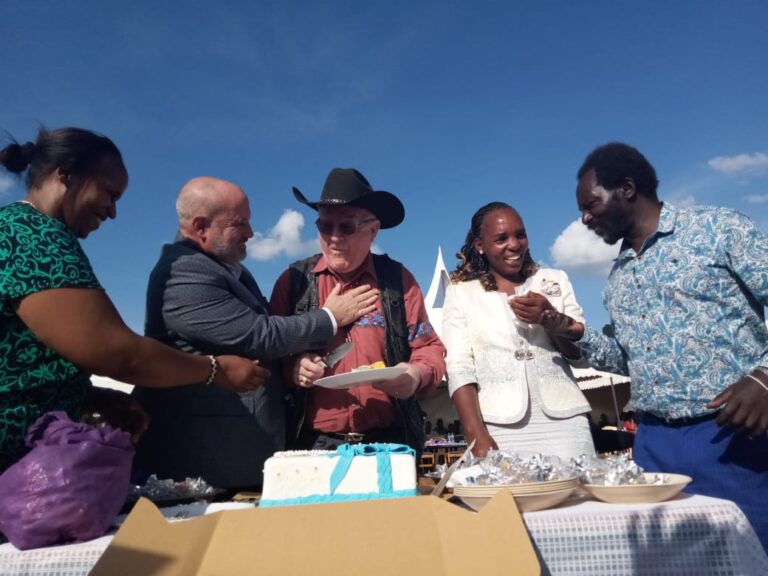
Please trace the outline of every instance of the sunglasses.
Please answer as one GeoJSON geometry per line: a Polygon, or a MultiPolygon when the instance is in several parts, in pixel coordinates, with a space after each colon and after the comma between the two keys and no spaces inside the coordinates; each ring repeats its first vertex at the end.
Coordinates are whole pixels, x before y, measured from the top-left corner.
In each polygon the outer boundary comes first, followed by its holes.
{"type": "Polygon", "coordinates": [[[334,230],[338,230],[338,235],[345,236],[350,236],[356,233],[360,228],[364,224],[372,222],[376,220],[376,218],[372,218],[360,221],[352,220],[344,220],[336,222],[319,218],[314,222],[320,234],[327,235],[333,235],[334,230]]]}

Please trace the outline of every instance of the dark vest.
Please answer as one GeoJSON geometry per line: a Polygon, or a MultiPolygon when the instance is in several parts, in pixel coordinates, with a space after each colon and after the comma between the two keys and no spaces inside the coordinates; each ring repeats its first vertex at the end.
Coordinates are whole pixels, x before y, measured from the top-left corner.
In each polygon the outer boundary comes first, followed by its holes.
{"type": "MultiPolygon", "coordinates": [[[[402,265],[386,255],[372,254],[377,279],[384,318],[386,361],[388,366],[394,366],[400,362],[408,362],[411,352],[408,340],[408,328],[405,315],[405,307],[402,284],[402,265]]],[[[294,314],[300,315],[319,307],[317,280],[313,270],[320,258],[320,254],[295,262],[289,266],[292,305],[294,314]]],[[[418,453],[422,452],[425,438],[424,433],[424,421],[425,415],[414,395],[413,396],[407,399],[393,399],[400,417],[407,443],[418,453]]],[[[290,401],[294,412],[289,419],[292,427],[293,439],[297,436],[303,424],[306,401],[306,391],[300,387],[292,390],[293,397],[290,401]]]]}

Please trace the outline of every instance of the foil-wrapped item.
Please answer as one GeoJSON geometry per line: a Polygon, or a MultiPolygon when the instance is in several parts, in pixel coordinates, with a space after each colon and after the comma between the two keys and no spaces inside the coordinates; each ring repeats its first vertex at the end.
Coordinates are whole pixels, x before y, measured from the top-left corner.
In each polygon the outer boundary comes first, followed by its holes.
{"type": "Polygon", "coordinates": [[[578,477],[582,480],[592,467],[594,458],[582,453],[579,457],[571,459],[567,467],[571,477],[578,477]]]}
{"type": "Polygon", "coordinates": [[[482,486],[503,485],[560,480],[578,477],[582,483],[602,485],[667,484],[670,480],[667,474],[655,474],[652,478],[626,454],[613,455],[605,458],[599,458],[582,454],[565,464],[555,455],[535,454],[529,457],[522,457],[518,454],[491,450],[484,458],[473,457],[461,468],[455,472],[452,478],[455,484],[470,486],[482,486]]]}
{"type": "Polygon", "coordinates": [[[128,499],[137,499],[142,496],[154,501],[163,501],[197,499],[209,499],[223,491],[211,486],[201,478],[187,478],[182,481],[175,481],[171,479],[159,479],[153,474],[147,480],[145,484],[132,486],[128,499]]]}
{"type": "MultiPolygon", "coordinates": [[[[608,486],[647,484],[649,483],[643,469],[639,466],[624,453],[603,458],[587,458],[578,462],[572,460],[571,467],[584,484],[610,485],[608,486]]],[[[657,474],[650,483],[657,484],[663,484],[669,481],[665,474],[657,474]]]]}
{"type": "Polygon", "coordinates": [[[517,454],[491,450],[484,458],[473,458],[464,474],[454,473],[458,483],[465,485],[487,486],[492,485],[504,485],[546,481],[570,478],[576,476],[569,467],[564,465],[558,457],[553,455],[538,454],[525,458],[517,454]]]}
{"type": "Polygon", "coordinates": [[[526,461],[525,467],[529,480],[535,482],[555,480],[564,478],[562,471],[563,466],[560,460],[557,456],[540,454],[535,454],[526,461]]]}
{"type": "Polygon", "coordinates": [[[657,485],[670,483],[671,480],[667,474],[659,473],[655,474],[654,474],[652,483],[651,484],[657,485]]]}

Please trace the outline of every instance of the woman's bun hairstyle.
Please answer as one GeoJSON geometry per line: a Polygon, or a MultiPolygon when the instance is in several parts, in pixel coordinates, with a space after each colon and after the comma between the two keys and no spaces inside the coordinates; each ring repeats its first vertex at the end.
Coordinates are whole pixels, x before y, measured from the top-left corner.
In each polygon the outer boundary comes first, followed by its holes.
{"type": "Polygon", "coordinates": [[[31,142],[21,145],[16,142],[13,142],[0,151],[0,162],[9,172],[19,174],[23,172],[29,165],[33,156],[35,148],[35,144],[31,142]]]}

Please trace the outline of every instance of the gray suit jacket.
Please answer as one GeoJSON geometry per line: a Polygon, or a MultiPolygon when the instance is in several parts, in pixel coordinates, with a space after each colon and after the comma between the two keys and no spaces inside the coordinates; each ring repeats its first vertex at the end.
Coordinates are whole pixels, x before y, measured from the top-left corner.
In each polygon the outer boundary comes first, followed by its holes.
{"type": "Polygon", "coordinates": [[[145,334],[181,350],[212,355],[234,354],[260,360],[273,373],[266,385],[250,393],[239,395],[214,386],[196,385],[166,389],[135,388],[134,395],[151,417],[150,427],[137,446],[135,470],[148,474],[155,473],[160,478],[202,477],[213,486],[226,488],[260,486],[264,460],[285,446],[285,410],[279,363],[273,360],[299,352],[324,347],[333,336],[333,324],[325,311],[317,310],[302,316],[283,317],[270,315],[268,303],[251,274],[244,267],[239,281],[229,269],[204,252],[194,243],[177,236],[174,243],[163,247],[160,259],[151,273],[148,287],[145,334]]]}

